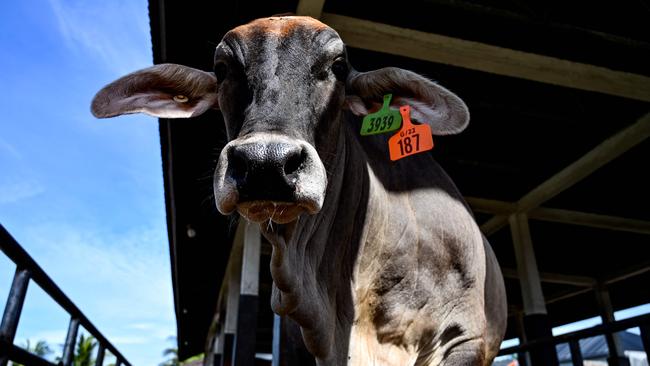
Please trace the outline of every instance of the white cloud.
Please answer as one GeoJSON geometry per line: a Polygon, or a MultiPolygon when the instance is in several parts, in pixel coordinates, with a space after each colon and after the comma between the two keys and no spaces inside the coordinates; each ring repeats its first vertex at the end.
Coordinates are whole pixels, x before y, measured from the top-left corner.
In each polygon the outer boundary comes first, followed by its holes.
{"type": "Polygon", "coordinates": [[[0,139],[0,166],[4,172],[0,176],[0,204],[6,204],[13,203],[39,195],[46,190],[43,186],[34,176],[33,172],[29,168],[25,166],[22,155],[14,145],[1,138],[0,139]]]}
{"type": "MultiPolygon", "coordinates": [[[[160,358],[162,350],[169,346],[168,337],[175,334],[175,329],[170,270],[165,225],[135,228],[122,232],[77,226],[73,223],[53,222],[27,228],[19,235],[21,243],[48,274],[106,337],[135,365],[138,358],[147,359],[146,365],[160,358]]],[[[25,329],[23,334],[30,334],[31,339],[60,339],[60,333],[54,333],[25,329]]]]}
{"type": "Polygon", "coordinates": [[[1,138],[0,139],[0,151],[3,151],[10,156],[15,159],[20,159],[23,157],[22,156],[19,152],[13,145],[1,138]]]}
{"type": "Polygon", "coordinates": [[[67,47],[74,52],[88,52],[102,62],[114,74],[119,75],[127,73],[151,64],[152,60],[150,48],[142,48],[143,44],[150,44],[148,31],[141,29],[141,24],[148,24],[146,4],[132,1],[115,1],[102,3],[77,0],[63,2],[59,0],[49,0],[50,5],[57,22],[59,31],[67,47]],[[146,42],[138,37],[147,36],[146,42]],[[142,8],[137,7],[142,4],[142,8]]]}
{"type": "Polygon", "coordinates": [[[137,336],[115,336],[111,338],[111,343],[117,347],[118,347],[118,351],[120,345],[139,345],[146,344],[150,341],[147,337],[137,336]]]}
{"type": "Polygon", "coordinates": [[[45,192],[45,188],[37,181],[32,179],[23,181],[17,181],[12,179],[7,181],[0,181],[0,204],[5,204],[14,203],[19,201],[37,196],[45,192]]]}
{"type": "Polygon", "coordinates": [[[171,293],[169,263],[167,248],[166,231],[164,227],[141,227],[122,232],[118,232],[96,228],[86,228],[67,223],[50,223],[31,228],[29,235],[31,243],[37,247],[33,252],[39,256],[43,267],[52,267],[48,272],[66,281],[75,281],[75,287],[85,291],[98,289],[118,292],[123,296],[108,302],[98,302],[108,312],[116,312],[115,308],[118,304],[131,309],[126,314],[132,314],[141,309],[146,313],[163,308],[167,309],[171,303],[171,293]]]}
{"type": "Polygon", "coordinates": [[[155,324],[151,323],[136,323],[129,325],[129,328],[141,330],[150,330],[155,328],[155,324]]]}
{"type": "MultiPolygon", "coordinates": [[[[58,329],[56,330],[42,330],[34,333],[29,339],[32,345],[41,340],[47,342],[50,347],[53,351],[59,349],[58,345],[62,344],[66,338],[67,331],[58,329]]],[[[21,341],[19,340],[15,343],[23,347],[27,341],[27,338],[21,341]]]]}

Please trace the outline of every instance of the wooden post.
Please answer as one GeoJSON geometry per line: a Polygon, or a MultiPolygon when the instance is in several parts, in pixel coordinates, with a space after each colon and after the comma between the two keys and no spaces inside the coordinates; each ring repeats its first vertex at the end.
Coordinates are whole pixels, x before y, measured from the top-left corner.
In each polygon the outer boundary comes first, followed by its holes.
{"type": "MultiPolygon", "coordinates": [[[[515,316],[516,322],[516,327],[520,344],[523,344],[527,342],[527,338],[524,326],[523,312],[517,311],[515,316]]],[[[529,352],[519,352],[517,355],[517,359],[519,366],[528,366],[531,364],[529,352]]]]}
{"type": "Polygon", "coordinates": [[[223,325],[223,340],[219,341],[223,343],[223,350],[221,360],[221,366],[230,366],[234,365],[233,360],[234,357],[235,335],[237,331],[237,323],[239,307],[240,293],[241,273],[243,246],[245,231],[244,220],[241,220],[238,226],[231,251],[225,280],[227,284],[225,291],[225,317],[223,325]]]}
{"type": "Polygon", "coordinates": [[[233,359],[234,366],[253,366],[255,362],[255,351],[257,328],[257,318],[259,275],[259,266],[261,250],[261,236],[258,224],[246,222],[239,225],[245,225],[245,233],[243,243],[243,248],[241,272],[241,278],[239,290],[239,297],[236,330],[234,342],[233,359]]]}
{"type": "Polygon", "coordinates": [[[281,342],[281,318],[278,314],[274,314],[273,322],[272,343],[272,366],[280,366],[281,342]]]}
{"type": "Polygon", "coordinates": [[[525,315],[536,314],[546,314],[546,308],[538,269],[529,229],[527,216],[524,214],[511,215],[509,219],[517,265],[517,272],[519,277],[522,292],[524,312],[525,315]]]}
{"type": "Polygon", "coordinates": [[[278,314],[274,315],[273,334],[273,349],[272,347],[273,357],[272,366],[315,366],[315,359],[307,350],[302,339],[299,326],[293,321],[286,317],[280,317],[278,314]]]}
{"type": "MultiPolygon", "coordinates": [[[[225,313],[221,303],[219,303],[217,310],[218,314],[216,314],[210,328],[207,342],[208,346],[205,353],[204,361],[204,365],[209,366],[221,366],[223,361],[224,333],[223,329],[224,327],[223,321],[218,321],[224,319],[225,313]]],[[[223,299],[220,296],[220,301],[223,299]]],[[[223,284],[222,289],[223,291],[223,284]]]]}
{"type": "MultiPolygon", "coordinates": [[[[524,309],[524,316],[523,320],[526,337],[528,341],[540,338],[551,337],[552,335],[547,313],[538,270],[526,214],[513,214],[509,218],[510,225],[522,295],[524,309]]],[[[550,346],[542,346],[529,350],[531,366],[558,366],[558,361],[555,346],[550,346]]]]}
{"type": "Polygon", "coordinates": [[[569,342],[569,345],[573,366],[583,366],[583,360],[579,342],[579,340],[573,340],[569,342]]]}
{"type": "Polygon", "coordinates": [[[646,355],[650,355],[650,324],[647,323],[640,326],[640,334],[646,355]]]}
{"type": "MultiPolygon", "coordinates": [[[[605,336],[609,351],[609,357],[607,359],[609,366],[629,366],[629,360],[625,357],[623,348],[618,334],[607,332],[605,336]]],[[[601,317],[603,323],[608,324],[616,321],[613,313],[613,309],[608,289],[603,286],[598,286],[596,293],[597,301],[601,317]]]]}

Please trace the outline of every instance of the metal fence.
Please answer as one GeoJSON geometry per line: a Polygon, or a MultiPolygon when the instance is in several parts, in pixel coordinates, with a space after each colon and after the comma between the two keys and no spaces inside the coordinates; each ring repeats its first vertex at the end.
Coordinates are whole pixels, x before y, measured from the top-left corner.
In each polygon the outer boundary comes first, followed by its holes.
{"type": "MultiPolygon", "coordinates": [[[[573,365],[583,365],[583,359],[579,341],[582,339],[603,335],[610,338],[614,333],[637,327],[640,329],[640,335],[646,354],[650,355],[650,314],[647,314],[631,318],[598,325],[590,328],[569,333],[547,338],[533,340],[520,345],[502,349],[498,355],[506,355],[519,354],[520,366],[525,363],[525,357],[522,357],[526,352],[544,347],[555,346],[559,344],[568,343],[571,354],[571,360],[573,365]]],[[[613,350],[610,347],[610,364],[618,362],[616,359],[618,355],[612,354],[613,350]]]]}
{"type": "Polygon", "coordinates": [[[103,365],[105,352],[109,351],[116,359],[115,366],[131,366],[126,359],[99,331],[81,311],[64,293],[6,230],[1,224],[0,226],[0,248],[10,260],[16,264],[16,270],[6,304],[0,325],[0,366],[6,366],[9,360],[32,366],[55,366],[59,365],[68,366],[72,364],[77,335],[80,325],[97,340],[99,348],[97,352],[95,366],[103,365]],[[60,306],[70,315],[70,321],[61,359],[58,365],[29,352],[13,343],[28,287],[30,280],[37,284],[60,306]]]}

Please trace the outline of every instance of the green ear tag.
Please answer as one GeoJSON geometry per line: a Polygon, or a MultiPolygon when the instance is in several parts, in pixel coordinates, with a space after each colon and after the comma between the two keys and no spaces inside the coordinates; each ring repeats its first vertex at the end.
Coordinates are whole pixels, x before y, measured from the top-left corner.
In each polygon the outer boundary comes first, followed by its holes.
{"type": "Polygon", "coordinates": [[[390,109],[390,102],[393,94],[384,95],[384,100],[382,108],[378,111],[370,114],[364,117],[360,133],[363,136],[385,133],[397,130],[401,127],[402,118],[399,111],[390,109]]]}

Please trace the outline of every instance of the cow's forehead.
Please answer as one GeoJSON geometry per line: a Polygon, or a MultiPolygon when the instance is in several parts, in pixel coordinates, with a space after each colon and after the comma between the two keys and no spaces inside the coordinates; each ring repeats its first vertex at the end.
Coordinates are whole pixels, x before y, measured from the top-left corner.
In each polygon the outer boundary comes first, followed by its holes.
{"type": "Polygon", "coordinates": [[[325,24],[311,17],[297,16],[279,16],[259,19],[235,28],[228,32],[217,47],[215,55],[215,61],[222,55],[232,55],[243,65],[257,67],[256,72],[263,70],[275,70],[275,67],[269,67],[259,68],[259,63],[264,63],[268,66],[272,64],[279,64],[279,59],[294,57],[299,51],[304,60],[335,56],[344,52],[345,48],[344,44],[336,31],[325,24]],[[285,52],[291,48],[295,51],[285,52]]]}
{"type": "Polygon", "coordinates": [[[281,16],[279,17],[261,18],[244,25],[234,28],[225,35],[223,41],[229,43],[236,43],[243,48],[242,52],[247,53],[252,50],[256,53],[263,49],[269,49],[265,45],[284,45],[285,47],[290,45],[307,48],[315,52],[325,45],[334,41],[343,47],[343,43],[335,30],[323,23],[311,17],[297,16],[281,16]]]}
{"type": "Polygon", "coordinates": [[[289,37],[297,32],[301,32],[314,34],[331,28],[314,18],[301,16],[281,16],[279,17],[273,17],[257,19],[247,24],[237,27],[229,32],[235,36],[243,40],[263,34],[275,37],[289,37]]]}

